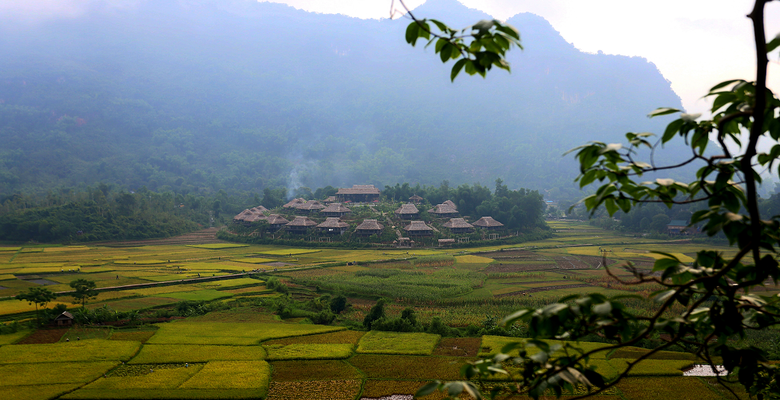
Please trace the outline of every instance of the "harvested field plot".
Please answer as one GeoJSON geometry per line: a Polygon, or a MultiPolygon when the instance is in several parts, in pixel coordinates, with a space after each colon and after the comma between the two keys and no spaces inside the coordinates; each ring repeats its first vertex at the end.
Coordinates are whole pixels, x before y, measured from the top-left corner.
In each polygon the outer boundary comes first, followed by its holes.
{"type": "Polygon", "coordinates": [[[110,340],[136,341],[142,343],[144,343],[156,333],[156,330],[150,330],[148,331],[114,331],[109,339],[110,340]]]}
{"type": "Polygon", "coordinates": [[[55,343],[59,342],[62,337],[68,332],[68,328],[55,328],[53,329],[39,329],[35,331],[18,342],[17,344],[32,344],[55,343]]]}
{"type": "Polygon", "coordinates": [[[266,400],[308,400],[317,399],[340,400],[352,400],[356,397],[360,390],[361,380],[329,380],[327,381],[288,381],[272,382],[266,400]]]}
{"type": "Polygon", "coordinates": [[[14,364],[35,362],[41,363],[88,361],[98,361],[129,360],[139,349],[141,343],[135,342],[111,341],[94,339],[63,343],[25,345],[12,345],[0,347],[0,364],[14,364]]]}
{"type": "Polygon", "coordinates": [[[385,354],[404,354],[431,355],[441,336],[424,333],[407,333],[389,332],[371,331],[362,336],[359,342],[357,352],[362,353],[385,354]]]}
{"type": "Polygon", "coordinates": [[[250,247],[246,244],[222,243],[215,243],[213,244],[207,244],[185,245],[187,247],[216,250],[224,249],[237,248],[250,247]]]}
{"type": "Polygon", "coordinates": [[[80,383],[76,384],[52,384],[21,386],[14,386],[0,387],[0,398],[18,400],[32,400],[51,399],[77,388],[82,384],[80,383]]]}
{"type": "Polygon", "coordinates": [[[129,364],[151,364],[174,363],[193,363],[213,361],[256,361],[263,360],[266,356],[266,351],[260,346],[236,346],[214,345],[159,345],[149,344],[144,346],[136,357],[129,361],[129,364]]]}
{"type": "Polygon", "coordinates": [[[262,344],[266,345],[276,345],[305,344],[357,344],[360,339],[365,333],[360,331],[343,330],[335,332],[328,333],[286,338],[270,340],[262,344]]]}
{"type": "Polygon", "coordinates": [[[255,395],[258,397],[264,397],[268,390],[268,386],[270,377],[270,365],[264,361],[213,361],[208,363],[194,376],[185,382],[179,387],[182,389],[250,389],[256,391],[255,395]]]}
{"type": "Polygon", "coordinates": [[[295,361],[276,361],[271,363],[273,369],[272,380],[275,382],[279,381],[344,380],[361,379],[360,373],[351,365],[343,361],[333,360],[297,360],[295,361]]]}
{"type": "Polygon", "coordinates": [[[118,361],[102,362],[47,363],[21,364],[0,364],[0,386],[38,385],[72,383],[84,383],[95,379],[119,364],[118,361]]]}
{"type": "Polygon", "coordinates": [[[350,344],[291,344],[286,346],[278,345],[274,345],[264,346],[268,353],[267,360],[279,360],[334,359],[345,359],[351,356],[353,351],[354,345],[350,344]]]}
{"type": "Polygon", "coordinates": [[[728,397],[722,397],[717,394],[699,379],[691,377],[681,377],[679,378],[629,378],[620,382],[617,386],[626,396],[629,400],[651,400],[664,399],[687,400],[696,400],[722,398],[730,398],[728,397]]]}
{"type": "Polygon", "coordinates": [[[442,356],[476,357],[481,346],[481,338],[442,338],[434,350],[433,355],[442,356]]]}
{"type": "Polygon", "coordinates": [[[265,340],[284,337],[305,335],[342,330],[345,328],[315,325],[269,323],[219,323],[203,324],[187,322],[174,322],[161,325],[157,333],[147,342],[151,344],[213,344],[236,345],[253,345],[265,340]]]}
{"type": "MultiPolygon", "coordinates": [[[[376,399],[381,397],[385,397],[393,395],[413,395],[420,388],[429,382],[421,381],[406,381],[384,380],[367,380],[363,387],[362,398],[367,398],[376,399]]],[[[442,393],[438,391],[425,397],[426,400],[440,400],[446,398],[446,393],[442,393]]]]}
{"type": "Polygon", "coordinates": [[[231,260],[234,262],[249,264],[263,264],[272,262],[276,261],[274,259],[254,257],[250,258],[238,258],[231,260]]]}
{"type": "Polygon", "coordinates": [[[256,253],[262,255],[285,256],[292,256],[304,254],[308,254],[320,252],[322,250],[314,249],[300,249],[290,248],[292,249],[287,249],[267,250],[256,253]]]}
{"type": "Polygon", "coordinates": [[[370,379],[400,379],[421,380],[436,379],[453,380],[458,379],[460,367],[467,362],[467,359],[459,357],[429,357],[411,356],[379,355],[359,354],[347,361],[361,371],[370,379]]]}

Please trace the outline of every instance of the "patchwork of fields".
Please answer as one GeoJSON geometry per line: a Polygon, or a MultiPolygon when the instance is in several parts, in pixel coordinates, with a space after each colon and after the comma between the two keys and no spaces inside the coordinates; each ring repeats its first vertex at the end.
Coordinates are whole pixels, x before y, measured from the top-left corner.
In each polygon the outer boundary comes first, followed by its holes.
{"type": "MultiPolygon", "coordinates": [[[[481,326],[522,306],[541,306],[563,295],[591,292],[613,295],[630,293],[645,295],[656,289],[652,285],[624,286],[608,278],[604,263],[619,277],[630,276],[620,267],[628,263],[650,270],[660,248],[687,263],[701,247],[683,242],[660,242],[617,235],[582,224],[554,222],[549,225],[559,232],[555,238],[508,247],[497,246],[471,249],[358,250],[289,248],[273,246],[223,244],[122,247],[92,246],[30,246],[0,247],[0,321],[35,318],[35,306],[11,297],[36,286],[67,293],[74,279],[92,279],[103,291],[86,305],[88,309],[104,308],[114,311],[138,311],[147,316],[185,301],[223,303],[228,309],[178,321],[129,328],[107,327],[25,331],[0,336],[0,399],[183,399],[187,398],[242,399],[359,399],[411,393],[432,379],[457,379],[460,367],[480,355],[492,354],[513,338],[493,336],[448,339],[432,334],[348,330],[342,325],[361,322],[380,295],[390,300],[385,310],[387,318],[398,318],[406,307],[413,307],[417,320],[426,325],[436,318],[453,327],[481,326]],[[336,325],[315,325],[300,317],[281,321],[275,310],[259,307],[259,300],[284,296],[264,286],[272,276],[289,286],[289,298],[305,302],[324,294],[346,294],[350,306],[336,318],[336,325]]],[[[696,361],[684,354],[663,352],[634,369],[630,378],[600,397],[615,400],[673,398],[719,399],[724,393],[711,379],[683,377],[681,370],[696,361]]],[[[637,347],[591,360],[602,374],[613,377],[629,362],[645,352],[637,347]]],[[[639,312],[652,312],[651,301],[627,300],[628,307],[639,312]]],[[[54,300],[75,311],[80,305],[66,293],[54,300]]],[[[767,292],[778,293],[777,287],[766,287],[767,292]]]]}

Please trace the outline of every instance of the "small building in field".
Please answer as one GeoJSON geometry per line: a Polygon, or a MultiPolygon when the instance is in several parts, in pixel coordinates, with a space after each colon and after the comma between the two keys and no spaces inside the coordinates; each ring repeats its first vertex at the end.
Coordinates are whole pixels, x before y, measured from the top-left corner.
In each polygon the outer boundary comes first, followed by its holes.
{"type": "Polygon", "coordinates": [[[456,208],[451,205],[446,203],[442,203],[435,206],[431,209],[427,211],[432,214],[433,214],[437,217],[451,217],[449,218],[455,217],[459,215],[459,213],[456,208]]]}
{"type": "Polygon", "coordinates": [[[314,221],[307,217],[303,216],[296,216],[293,221],[290,221],[286,226],[287,230],[292,233],[308,233],[309,228],[313,227],[317,225],[316,221],[314,221]]]}
{"type": "Polygon", "coordinates": [[[476,221],[472,224],[473,226],[490,230],[493,230],[502,228],[505,225],[488,216],[487,217],[483,217],[476,221]]]}
{"type": "Polygon", "coordinates": [[[401,219],[411,220],[419,217],[419,210],[414,204],[408,203],[403,205],[394,212],[396,216],[401,219]]]}
{"type": "Polygon", "coordinates": [[[373,202],[378,201],[381,193],[374,185],[353,185],[353,188],[340,188],[336,194],[337,201],[342,202],[373,202]]]}
{"type": "Polygon", "coordinates": [[[73,315],[69,312],[68,311],[64,311],[53,320],[53,324],[57,326],[71,326],[73,323],[74,319],[73,315]]]}
{"type": "Polygon", "coordinates": [[[419,204],[424,200],[422,197],[415,194],[409,198],[409,203],[415,204],[419,204]]]}
{"type": "Polygon", "coordinates": [[[296,198],[291,200],[287,203],[282,206],[284,208],[297,208],[297,207],[306,203],[306,200],[302,198],[296,198]]]}
{"type": "Polygon", "coordinates": [[[695,228],[689,228],[686,220],[671,220],[669,224],[667,224],[667,233],[671,235],[686,235],[690,234],[695,231],[695,228]]]}
{"type": "Polygon", "coordinates": [[[365,219],[361,224],[357,226],[355,232],[360,236],[380,235],[385,227],[375,219],[365,219]]]}
{"type": "Polygon", "coordinates": [[[328,234],[341,234],[345,233],[349,226],[349,224],[343,222],[337,217],[328,217],[325,221],[317,226],[320,232],[328,234]]]}
{"type": "Polygon", "coordinates": [[[411,221],[409,225],[408,225],[403,229],[411,236],[431,236],[433,233],[433,229],[429,226],[423,221],[411,221]]]}
{"type": "Polygon", "coordinates": [[[467,233],[474,231],[474,226],[466,222],[464,218],[452,218],[447,222],[442,225],[444,227],[450,229],[451,232],[456,234],[467,233]]]}
{"type": "Polygon", "coordinates": [[[327,205],[324,209],[320,210],[320,214],[329,217],[342,217],[350,213],[352,211],[341,203],[332,203],[327,205]]]}
{"type": "Polygon", "coordinates": [[[327,207],[316,200],[309,200],[302,204],[295,207],[297,212],[305,214],[310,214],[318,212],[327,207]]]}

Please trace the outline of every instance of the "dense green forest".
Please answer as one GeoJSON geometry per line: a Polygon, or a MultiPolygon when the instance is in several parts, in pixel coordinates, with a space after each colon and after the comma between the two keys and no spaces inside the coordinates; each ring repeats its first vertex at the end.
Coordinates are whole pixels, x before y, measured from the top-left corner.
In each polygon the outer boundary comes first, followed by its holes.
{"type": "MultiPolygon", "coordinates": [[[[71,190],[39,196],[12,195],[0,200],[0,240],[16,242],[83,242],[105,240],[158,238],[177,235],[204,227],[226,225],[243,209],[261,205],[293,217],[293,210],[284,210],[280,207],[288,201],[286,188],[266,189],[261,193],[229,194],[223,190],[208,196],[190,193],[185,195],[169,192],[156,192],[143,188],[136,192],[117,191],[104,183],[80,192],[71,190]]],[[[407,183],[384,187],[383,202],[391,215],[397,201],[406,201],[413,193],[425,198],[423,209],[450,199],[457,205],[461,216],[468,216],[475,220],[487,214],[504,223],[509,230],[544,228],[545,204],[540,192],[525,189],[511,190],[498,178],[494,191],[478,184],[451,187],[447,180],[437,186],[411,186],[407,183]]],[[[328,186],[313,191],[304,187],[293,192],[297,198],[322,200],[336,193],[336,188],[328,186]]]]}
{"type": "MultiPolygon", "coordinates": [[[[560,155],[587,139],[617,141],[629,128],[658,132],[665,122],[646,119],[646,114],[659,105],[679,107],[681,102],[654,65],[643,58],[584,53],[567,43],[545,19],[532,14],[520,14],[508,20],[521,32],[524,49],[509,56],[514,72],[498,74],[487,80],[466,79],[450,84],[445,66],[428,55],[410,48],[404,42],[405,21],[369,20],[310,13],[282,5],[245,0],[162,0],[132,3],[118,11],[111,2],[88,2],[83,14],[29,23],[0,18],[0,193],[44,193],[62,188],[84,189],[107,181],[128,192],[144,186],[157,192],[192,193],[209,196],[219,192],[260,192],[267,188],[288,188],[346,186],[358,182],[382,187],[399,181],[432,186],[446,179],[454,185],[477,182],[488,183],[501,175],[510,188],[531,188],[554,200],[581,197],[572,182],[577,172],[573,158],[560,155]]],[[[421,15],[440,16],[455,24],[489,17],[452,0],[430,0],[416,11],[421,15]]]]}

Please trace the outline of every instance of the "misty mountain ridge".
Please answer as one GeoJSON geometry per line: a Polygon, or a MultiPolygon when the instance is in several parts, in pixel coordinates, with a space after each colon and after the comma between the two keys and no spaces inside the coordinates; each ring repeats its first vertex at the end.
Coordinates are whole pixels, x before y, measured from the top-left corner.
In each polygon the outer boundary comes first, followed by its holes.
{"type": "MultiPolygon", "coordinates": [[[[654,65],[643,58],[582,53],[564,40],[544,18],[531,14],[519,14],[506,21],[520,30],[524,51],[511,51],[512,74],[495,70],[485,79],[463,75],[451,84],[448,77],[452,63],[442,64],[431,49],[411,48],[403,39],[408,20],[369,20],[301,11],[285,5],[247,0],[141,1],[134,7],[117,9],[97,0],[81,16],[44,21],[17,34],[18,24],[4,22],[0,28],[0,178],[0,194],[109,182],[131,189],[143,186],[156,190],[199,191],[231,190],[260,191],[265,187],[383,185],[401,182],[436,184],[447,179],[453,184],[480,182],[487,185],[500,176],[511,188],[554,189],[552,194],[576,188],[572,182],[578,171],[572,156],[560,157],[564,151],[591,140],[620,141],[626,131],[662,131],[663,121],[646,119],[647,113],[659,106],[681,107],[681,102],[654,65]]],[[[435,18],[458,28],[488,17],[453,0],[431,0],[413,11],[418,18],[435,18]]]]}

